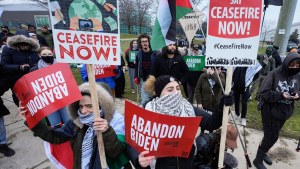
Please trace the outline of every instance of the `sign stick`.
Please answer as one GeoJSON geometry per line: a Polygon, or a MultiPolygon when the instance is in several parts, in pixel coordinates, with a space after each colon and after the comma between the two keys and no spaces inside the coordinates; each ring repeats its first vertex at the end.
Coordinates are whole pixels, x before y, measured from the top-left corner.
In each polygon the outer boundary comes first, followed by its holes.
{"type": "MultiPolygon", "coordinates": [[[[92,64],[88,64],[86,65],[87,69],[89,82],[90,88],[91,97],[92,101],[94,116],[95,118],[100,117],[99,108],[98,96],[96,88],[95,76],[94,71],[94,67],[92,64]]],[[[106,157],[105,152],[103,139],[102,134],[102,132],[98,131],[97,132],[98,150],[99,152],[102,169],[107,169],[106,157]]]]}
{"type": "MultiPolygon", "coordinates": [[[[225,106],[224,104],[223,112],[223,116],[221,132],[221,137],[220,144],[219,155],[218,168],[222,168],[223,166],[224,157],[225,147],[226,136],[227,132],[228,114],[230,106],[225,106]]],[[[227,69],[226,78],[225,92],[224,94],[228,96],[231,89],[232,77],[233,72],[233,68],[232,67],[228,67],[227,69]]]]}

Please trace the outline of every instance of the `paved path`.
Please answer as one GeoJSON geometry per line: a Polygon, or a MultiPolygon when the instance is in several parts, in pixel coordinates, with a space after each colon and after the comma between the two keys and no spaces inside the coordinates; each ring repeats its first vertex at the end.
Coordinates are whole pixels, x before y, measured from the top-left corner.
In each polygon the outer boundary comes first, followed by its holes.
{"type": "MultiPolygon", "coordinates": [[[[0,154],[0,169],[50,169],[55,168],[48,160],[44,152],[43,141],[37,137],[34,137],[32,133],[23,123],[20,119],[18,115],[17,108],[12,101],[11,96],[11,91],[5,93],[2,97],[4,100],[5,104],[10,110],[11,114],[5,117],[5,122],[7,131],[8,141],[12,143],[10,145],[16,152],[15,156],[9,157],[4,157],[3,154],[0,154]]],[[[280,140],[276,144],[271,150],[270,155],[274,160],[274,164],[268,168],[279,169],[298,169],[300,165],[300,153],[294,152],[298,141],[284,138],[280,138],[280,140]]],[[[251,161],[254,159],[256,152],[258,144],[262,137],[262,132],[255,130],[247,129],[247,142],[248,150],[251,161]]],[[[246,169],[246,164],[242,149],[238,140],[239,145],[238,149],[233,152],[234,156],[238,159],[239,163],[238,169],[246,169]]],[[[124,100],[117,99],[116,102],[118,110],[123,113],[124,111],[124,100]]],[[[244,130],[240,127],[241,134],[244,130]]]]}

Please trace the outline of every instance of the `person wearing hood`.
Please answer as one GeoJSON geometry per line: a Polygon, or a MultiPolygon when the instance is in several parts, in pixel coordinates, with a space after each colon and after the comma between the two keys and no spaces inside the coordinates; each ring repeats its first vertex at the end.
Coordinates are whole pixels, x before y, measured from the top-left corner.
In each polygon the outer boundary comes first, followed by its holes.
{"type": "Polygon", "coordinates": [[[137,40],[132,40],[130,43],[130,45],[128,49],[126,50],[125,54],[125,58],[127,62],[129,75],[130,79],[131,89],[132,89],[132,93],[135,93],[135,85],[134,81],[135,69],[135,61],[133,61],[129,58],[133,56],[128,56],[130,55],[132,51],[136,51],[140,50],[138,48],[138,44],[137,40]]]}
{"type": "Polygon", "coordinates": [[[53,36],[50,32],[47,25],[42,25],[41,28],[41,34],[38,34],[41,36],[45,39],[50,48],[53,50],[54,48],[53,36]]]}
{"type": "MultiPolygon", "coordinates": [[[[98,96],[100,111],[100,116],[94,119],[93,107],[91,98],[90,87],[88,83],[84,83],[78,87],[83,97],[80,100],[73,103],[68,106],[69,112],[72,119],[61,128],[57,129],[50,128],[45,122],[41,121],[31,129],[34,133],[42,139],[52,144],[58,144],[70,141],[73,152],[74,164],[74,169],[97,169],[101,167],[99,156],[97,139],[96,135],[96,131],[102,132],[103,139],[107,163],[110,169],[118,169],[128,163],[128,160],[123,153],[125,152],[125,141],[124,118],[116,109],[113,97],[107,88],[101,84],[100,85],[96,84],[96,88],[98,96]]],[[[19,109],[20,113],[20,117],[25,120],[26,107],[20,107],[19,109]]]]}
{"type": "MultiPolygon", "coordinates": [[[[3,26],[5,25],[1,26],[0,39],[1,40],[5,37],[9,37],[14,35],[15,34],[11,33],[8,27],[9,26],[3,26]]],[[[4,44],[2,43],[4,42],[0,41],[0,47],[4,44]]]]}
{"type": "MultiPolygon", "coordinates": [[[[182,117],[189,117],[202,116],[201,122],[199,125],[201,128],[209,130],[214,130],[218,128],[222,125],[222,118],[223,114],[222,111],[224,105],[229,106],[233,105],[233,100],[232,96],[223,96],[220,100],[217,110],[211,115],[205,111],[199,109],[192,106],[186,99],[182,97],[181,92],[179,85],[179,81],[174,77],[167,75],[163,75],[155,79],[155,76],[150,76],[147,80],[145,86],[145,90],[154,95],[153,99],[147,103],[145,109],[154,112],[161,114],[182,117]]],[[[157,158],[155,168],[158,169],[178,169],[193,168],[193,161],[196,148],[195,146],[192,146],[190,153],[188,158],[176,157],[167,157],[157,158]]],[[[140,153],[138,159],[139,165],[143,167],[147,167],[151,164],[155,157],[151,156],[145,157],[149,152],[148,151],[144,151],[140,153]]]]}
{"type": "Polygon", "coordinates": [[[264,161],[271,166],[272,161],[266,153],[268,152],[271,147],[275,144],[279,137],[279,133],[286,121],[292,116],[294,109],[294,101],[299,100],[300,90],[300,73],[300,55],[296,53],[289,53],[285,60],[284,59],[283,64],[268,74],[261,86],[260,91],[260,97],[263,102],[261,112],[264,135],[261,143],[258,148],[256,157],[252,163],[259,169],[266,169],[266,168],[263,162],[264,161]]]}
{"type": "MultiPolygon", "coordinates": [[[[1,68],[0,91],[0,96],[2,96],[7,90],[12,89],[16,81],[24,75],[29,72],[30,67],[32,67],[36,65],[39,59],[39,57],[36,51],[39,49],[39,44],[34,40],[26,37],[22,35],[18,35],[7,38],[7,44],[3,48],[1,58],[1,68]]],[[[10,114],[9,110],[5,107],[1,98],[0,99],[0,152],[7,156],[11,156],[15,154],[14,150],[9,148],[6,143],[6,132],[4,124],[4,116],[10,114]]],[[[16,105],[18,105],[18,101],[17,97],[13,94],[13,99],[16,105]]]]}
{"type": "Polygon", "coordinates": [[[38,61],[40,60],[40,58],[37,51],[39,50],[40,46],[37,41],[31,38],[26,37],[23,35],[14,35],[16,36],[9,37],[7,40],[7,46],[4,47],[2,53],[1,59],[1,63],[3,66],[3,68],[11,72],[15,79],[14,82],[20,78],[24,75],[29,72],[30,68],[36,66],[38,61]]]}

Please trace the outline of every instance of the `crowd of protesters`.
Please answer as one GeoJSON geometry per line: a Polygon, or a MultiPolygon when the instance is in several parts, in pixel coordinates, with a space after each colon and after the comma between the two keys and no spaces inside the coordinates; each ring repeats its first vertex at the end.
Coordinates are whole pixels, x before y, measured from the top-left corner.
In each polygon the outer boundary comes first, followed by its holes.
{"type": "MultiPolygon", "coordinates": [[[[232,121],[240,119],[241,126],[246,126],[248,101],[251,97],[254,84],[258,84],[258,91],[256,95],[261,112],[263,125],[264,136],[258,149],[254,164],[259,169],[265,169],[263,161],[270,165],[272,161],[267,153],[278,139],[280,130],[293,113],[294,101],[299,99],[300,89],[299,81],[300,81],[299,69],[300,59],[299,50],[291,51],[283,62],[278,53],[278,46],[267,47],[264,55],[258,55],[257,59],[262,68],[259,72],[254,75],[253,82],[247,84],[247,67],[238,67],[234,69],[232,80],[232,91],[230,95],[224,95],[226,69],[222,67],[205,67],[201,70],[191,71],[182,56],[205,56],[206,46],[204,41],[201,46],[191,42],[190,44],[183,40],[163,47],[160,52],[151,49],[150,38],[147,34],[142,34],[137,39],[130,42],[125,52],[126,64],[121,54],[122,64],[116,67],[114,76],[96,79],[99,104],[101,108],[100,113],[101,117],[94,119],[89,83],[84,83],[79,86],[82,95],[82,99],[49,115],[46,119],[48,124],[41,120],[32,130],[35,135],[48,142],[55,144],[71,141],[74,161],[74,168],[97,168],[101,167],[95,136],[96,131],[102,131],[105,147],[105,152],[108,157],[108,164],[110,168],[129,168],[132,164],[137,168],[149,168],[155,157],[147,155],[148,151],[138,152],[126,144],[125,140],[119,139],[118,135],[125,135],[124,126],[124,117],[116,111],[115,98],[123,98],[125,86],[125,78],[123,67],[127,64],[131,94],[137,94],[139,106],[154,112],[173,116],[186,117],[202,116],[203,118],[199,125],[202,131],[198,138],[204,137],[204,130],[208,130],[211,134],[215,134],[217,129],[221,126],[223,114],[222,109],[224,105],[231,107],[234,103],[235,111],[232,121]],[[181,86],[183,86],[185,97],[181,92],[181,86]],[[79,123],[74,122],[79,119],[79,123]],[[127,161],[131,159],[131,164],[127,161]]],[[[37,33],[35,25],[23,25],[13,34],[7,26],[1,26],[0,41],[2,51],[0,69],[0,85],[1,96],[7,91],[13,87],[17,80],[28,73],[57,63],[53,52],[54,45],[52,35],[46,24],[41,27],[41,34],[37,33]]],[[[218,157],[212,158],[206,163],[200,160],[196,164],[194,155],[200,153],[197,146],[203,146],[203,139],[194,138],[196,143],[192,148],[188,158],[170,157],[156,158],[155,168],[203,168],[207,167],[214,168],[218,157]]],[[[4,116],[10,113],[0,97],[0,152],[8,157],[14,155],[15,151],[7,146],[4,116]]],[[[18,101],[17,97],[12,93],[13,101],[19,108],[21,118],[25,120],[26,107],[18,101]]],[[[86,66],[82,66],[81,73],[83,83],[88,81],[86,66]]],[[[229,164],[225,161],[224,165],[233,169],[237,164],[229,164]]],[[[228,144],[227,148],[237,148],[228,144]]],[[[236,142],[236,135],[232,141],[236,142]]]]}

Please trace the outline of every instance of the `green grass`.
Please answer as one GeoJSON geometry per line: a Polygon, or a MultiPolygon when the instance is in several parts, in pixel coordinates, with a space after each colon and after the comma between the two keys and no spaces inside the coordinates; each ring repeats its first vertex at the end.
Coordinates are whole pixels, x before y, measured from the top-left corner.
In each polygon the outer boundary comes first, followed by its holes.
{"type": "MultiPolygon", "coordinates": [[[[294,113],[292,117],[288,120],[286,122],[282,130],[281,131],[281,136],[283,136],[298,139],[300,134],[300,113],[299,115],[300,105],[298,101],[295,105],[294,113]]],[[[251,100],[248,104],[247,118],[248,122],[247,123],[247,127],[253,128],[255,129],[262,130],[261,116],[261,112],[257,110],[257,101],[255,100],[251,100]]]]}

